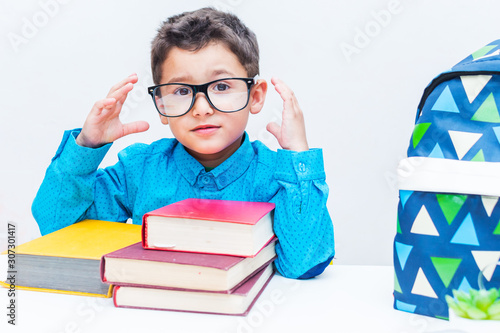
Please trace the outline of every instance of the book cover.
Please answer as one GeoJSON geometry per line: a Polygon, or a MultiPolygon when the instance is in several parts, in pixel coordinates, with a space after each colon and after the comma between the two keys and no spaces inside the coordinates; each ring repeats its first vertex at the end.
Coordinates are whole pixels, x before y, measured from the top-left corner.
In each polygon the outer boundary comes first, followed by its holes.
{"type": "Polygon", "coordinates": [[[173,217],[195,219],[224,222],[246,224],[255,224],[267,214],[275,208],[275,204],[267,202],[256,202],[206,199],[200,199],[190,198],[160,208],[145,214],[142,221],[147,220],[147,216],[156,216],[173,217]]]}
{"type": "Polygon", "coordinates": [[[140,243],[136,243],[103,256],[101,260],[101,280],[108,283],[126,285],[140,284],[146,286],[159,286],[183,289],[219,291],[229,293],[250,278],[252,274],[271,262],[276,258],[275,245],[277,238],[275,238],[253,258],[222,255],[173,251],[160,251],[144,249],[140,243]]]}
{"type": "Polygon", "coordinates": [[[163,207],[147,213],[143,216],[142,235],[142,243],[144,248],[151,249],[218,254],[251,257],[255,255],[272,239],[274,235],[272,227],[274,204],[266,202],[254,202],[202,199],[187,199],[163,207]]]}
{"type": "Polygon", "coordinates": [[[116,250],[137,242],[141,241],[141,226],[137,225],[115,222],[95,220],[84,220],[30,241],[15,247],[16,255],[23,254],[58,257],[88,259],[99,260],[105,254],[116,250]]]}
{"type": "Polygon", "coordinates": [[[246,282],[229,294],[205,291],[179,290],[174,290],[166,288],[153,288],[138,286],[125,286],[117,285],[114,290],[113,295],[113,299],[115,307],[159,310],[186,312],[193,312],[210,314],[229,315],[246,316],[271,280],[274,274],[273,266],[269,264],[256,273],[246,282]]]}
{"type": "MultiPolygon", "coordinates": [[[[15,247],[17,272],[16,288],[23,290],[29,290],[78,295],[105,297],[112,297],[112,286],[100,282],[100,258],[105,254],[137,242],[141,241],[141,226],[116,222],[91,220],[85,220],[15,247]]],[[[9,287],[7,283],[1,282],[2,287],[9,287]]]]}

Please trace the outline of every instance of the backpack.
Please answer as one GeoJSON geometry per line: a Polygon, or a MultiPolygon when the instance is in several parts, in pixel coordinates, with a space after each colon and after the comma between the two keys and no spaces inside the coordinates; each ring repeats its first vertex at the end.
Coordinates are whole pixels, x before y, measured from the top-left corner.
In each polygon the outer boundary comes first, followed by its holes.
{"type": "Polygon", "coordinates": [[[397,220],[397,231],[394,241],[394,309],[445,319],[450,318],[445,296],[452,296],[452,290],[463,290],[478,289],[478,276],[483,269],[485,279],[500,286],[500,271],[489,264],[498,262],[500,258],[500,117],[500,39],[480,49],[434,79],[425,89],[417,110],[415,125],[407,153],[407,158],[401,161],[398,167],[399,198],[397,220]]]}

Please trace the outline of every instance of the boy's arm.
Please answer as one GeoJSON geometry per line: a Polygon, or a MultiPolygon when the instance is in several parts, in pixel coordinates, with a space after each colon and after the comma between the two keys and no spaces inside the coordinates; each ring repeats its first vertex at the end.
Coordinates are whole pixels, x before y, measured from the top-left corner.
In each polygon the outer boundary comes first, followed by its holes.
{"type": "Polygon", "coordinates": [[[282,124],[269,123],[267,128],[277,139],[283,150],[278,151],[278,163],[275,176],[282,188],[273,200],[276,204],[276,212],[274,230],[280,241],[277,247],[278,258],[275,265],[282,275],[294,278],[309,278],[321,274],[334,257],[334,239],[333,226],[326,205],[328,194],[328,187],[325,180],[322,152],[320,149],[309,149],[306,136],[304,118],[293,91],[281,80],[274,77],[271,81],[283,100],[282,124]]]}
{"type": "Polygon", "coordinates": [[[69,131],[65,133],[61,144],[47,171],[43,182],[32,205],[32,211],[41,231],[42,235],[62,228],[86,218],[90,218],[119,221],[126,220],[129,215],[126,210],[124,185],[120,182],[124,180],[123,168],[120,162],[113,167],[103,170],[98,170],[99,165],[109,148],[109,144],[117,139],[126,135],[147,130],[149,126],[147,122],[141,121],[126,124],[122,124],[119,117],[123,103],[137,81],[137,76],[133,74],[111,88],[106,98],[95,103],[87,118],[81,131],[69,131]],[[97,200],[101,207],[106,209],[95,208],[97,200]],[[106,213],[97,213],[99,210],[106,213]]]}
{"type": "Polygon", "coordinates": [[[279,258],[275,261],[277,268],[282,275],[292,278],[309,278],[321,274],[331,261],[335,253],[334,248],[334,236],[333,225],[327,207],[327,201],[329,189],[326,183],[321,149],[312,149],[305,152],[295,152],[283,150],[278,150],[276,171],[274,177],[279,183],[281,188],[272,201],[276,204],[274,224],[274,231],[279,240],[276,250],[279,258]]]}
{"type": "Polygon", "coordinates": [[[124,180],[125,176],[120,162],[114,166],[103,170],[97,168],[111,146],[110,144],[94,149],[79,146],[76,142],[76,138],[79,134],[80,130],[71,130],[65,132],[60,146],[46,172],[45,177],[32,204],[32,212],[38,224],[42,235],[52,232],[84,219],[95,219],[115,221],[125,221],[130,215],[126,209],[128,205],[124,180]]]}

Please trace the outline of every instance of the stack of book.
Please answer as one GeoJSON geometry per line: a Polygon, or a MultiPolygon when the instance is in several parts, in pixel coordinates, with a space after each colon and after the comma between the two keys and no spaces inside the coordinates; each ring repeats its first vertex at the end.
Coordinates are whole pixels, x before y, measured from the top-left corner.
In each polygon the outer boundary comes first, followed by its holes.
{"type": "Polygon", "coordinates": [[[100,276],[100,263],[103,255],[141,241],[141,226],[123,223],[95,220],[84,220],[17,246],[13,250],[9,250],[10,257],[6,281],[0,283],[3,287],[10,288],[11,284],[17,289],[99,297],[112,297],[112,286],[101,281],[100,276]]]}
{"type": "Polygon", "coordinates": [[[239,315],[246,315],[272,277],[273,273],[272,261],[276,258],[275,246],[276,240],[273,231],[273,220],[274,204],[261,202],[247,202],[203,199],[186,199],[145,214],[143,218],[142,233],[142,241],[104,255],[101,260],[101,281],[114,285],[113,299],[115,306],[137,308],[239,315]]]}

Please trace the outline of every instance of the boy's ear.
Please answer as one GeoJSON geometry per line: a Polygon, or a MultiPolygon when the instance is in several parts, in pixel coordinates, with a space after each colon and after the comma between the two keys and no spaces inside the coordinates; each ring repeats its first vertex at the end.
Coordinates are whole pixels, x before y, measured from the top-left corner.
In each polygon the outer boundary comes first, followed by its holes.
{"type": "Polygon", "coordinates": [[[263,107],[264,105],[266,95],[267,91],[267,83],[264,79],[259,79],[252,88],[250,92],[250,113],[255,114],[259,113],[263,107]]]}
{"type": "Polygon", "coordinates": [[[160,119],[162,123],[162,124],[167,125],[168,125],[168,117],[160,115],[159,114],[160,119]]]}

